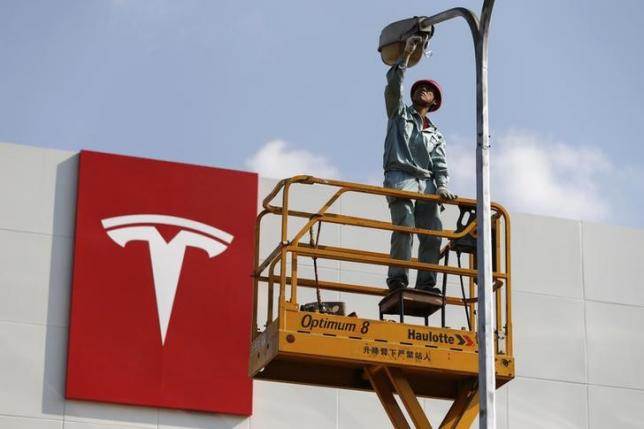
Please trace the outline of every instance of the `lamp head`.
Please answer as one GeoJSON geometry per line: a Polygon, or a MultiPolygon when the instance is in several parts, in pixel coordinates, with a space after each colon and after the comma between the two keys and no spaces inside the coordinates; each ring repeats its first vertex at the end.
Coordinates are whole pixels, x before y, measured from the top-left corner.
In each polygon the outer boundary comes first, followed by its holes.
{"type": "Polygon", "coordinates": [[[426,17],[414,17],[391,23],[384,28],[380,35],[378,50],[384,63],[388,65],[394,65],[399,59],[404,50],[406,41],[410,36],[421,36],[424,42],[421,44],[417,45],[409,60],[408,67],[411,67],[419,62],[428,46],[429,41],[433,34],[434,30],[434,25],[425,24],[426,17]]]}

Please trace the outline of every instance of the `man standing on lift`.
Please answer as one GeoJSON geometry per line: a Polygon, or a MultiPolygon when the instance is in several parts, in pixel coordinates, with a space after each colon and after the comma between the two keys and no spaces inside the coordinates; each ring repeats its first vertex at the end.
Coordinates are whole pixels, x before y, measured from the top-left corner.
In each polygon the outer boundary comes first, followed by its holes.
{"type": "MultiPolygon", "coordinates": [[[[434,80],[420,80],[414,83],[411,88],[412,106],[405,106],[403,102],[402,89],[403,78],[410,58],[417,45],[424,42],[418,35],[407,39],[404,51],[399,60],[387,73],[387,85],[385,91],[385,98],[388,121],[383,163],[385,178],[383,186],[400,190],[430,194],[437,194],[444,199],[450,200],[457,197],[446,188],[449,179],[446,160],[445,141],[442,135],[427,117],[428,113],[439,109],[443,100],[439,85],[434,80]]],[[[404,226],[435,230],[442,230],[442,225],[439,215],[439,203],[427,201],[413,201],[409,199],[387,197],[393,224],[404,226]]],[[[419,262],[437,264],[439,259],[441,238],[419,234],[419,262]]],[[[412,235],[407,233],[393,232],[391,238],[391,246],[390,255],[392,259],[411,260],[412,235]]],[[[387,284],[390,290],[408,287],[408,269],[390,266],[388,273],[387,284]]],[[[443,293],[436,285],[436,272],[419,271],[415,288],[439,294],[443,293]]]]}

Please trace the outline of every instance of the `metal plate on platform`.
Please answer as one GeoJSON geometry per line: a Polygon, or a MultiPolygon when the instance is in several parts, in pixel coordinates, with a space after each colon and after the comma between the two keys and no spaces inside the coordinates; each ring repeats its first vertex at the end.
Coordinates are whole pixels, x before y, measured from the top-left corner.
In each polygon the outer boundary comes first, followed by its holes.
{"type": "Polygon", "coordinates": [[[379,302],[380,314],[399,314],[420,317],[427,317],[439,310],[442,306],[444,300],[442,296],[429,292],[416,289],[407,289],[405,288],[392,291],[379,302]]]}

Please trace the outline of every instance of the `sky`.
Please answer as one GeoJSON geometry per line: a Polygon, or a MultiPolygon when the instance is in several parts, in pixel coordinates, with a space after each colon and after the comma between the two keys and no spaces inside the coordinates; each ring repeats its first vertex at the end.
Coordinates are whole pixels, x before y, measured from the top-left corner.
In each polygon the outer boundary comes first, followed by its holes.
{"type": "MultiPolygon", "coordinates": [[[[386,124],[383,95],[386,69],[376,49],[381,28],[393,21],[417,15],[430,15],[457,5],[479,10],[483,0],[439,1],[327,1],[97,0],[0,0],[0,141],[67,150],[86,149],[253,171],[273,178],[301,173],[375,184],[382,182],[382,155],[386,124]]],[[[516,211],[644,228],[644,149],[639,127],[644,120],[643,26],[644,4],[641,0],[599,1],[497,0],[492,18],[489,46],[489,66],[492,198],[516,211]]],[[[430,117],[446,137],[452,189],[463,196],[474,196],[475,114],[475,83],[473,49],[466,23],[455,20],[438,25],[430,45],[431,55],[407,72],[407,88],[415,79],[429,77],[440,81],[444,91],[443,107],[430,117]]]]}

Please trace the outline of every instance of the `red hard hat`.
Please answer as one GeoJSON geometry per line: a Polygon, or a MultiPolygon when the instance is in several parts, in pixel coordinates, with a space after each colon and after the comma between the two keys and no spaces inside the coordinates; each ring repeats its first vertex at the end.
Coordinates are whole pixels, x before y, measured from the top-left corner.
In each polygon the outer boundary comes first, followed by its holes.
{"type": "Polygon", "coordinates": [[[412,96],[417,87],[421,85],[426,85],[431,87],[434,91],[436,99],[436,102],[430,107],[429,111],[435,111],[439,109],[442,103],[442,91],[440,85],[436,81],[432,80],[417,80],[412,86],[410,92],[410,96],[412,96]]]}

